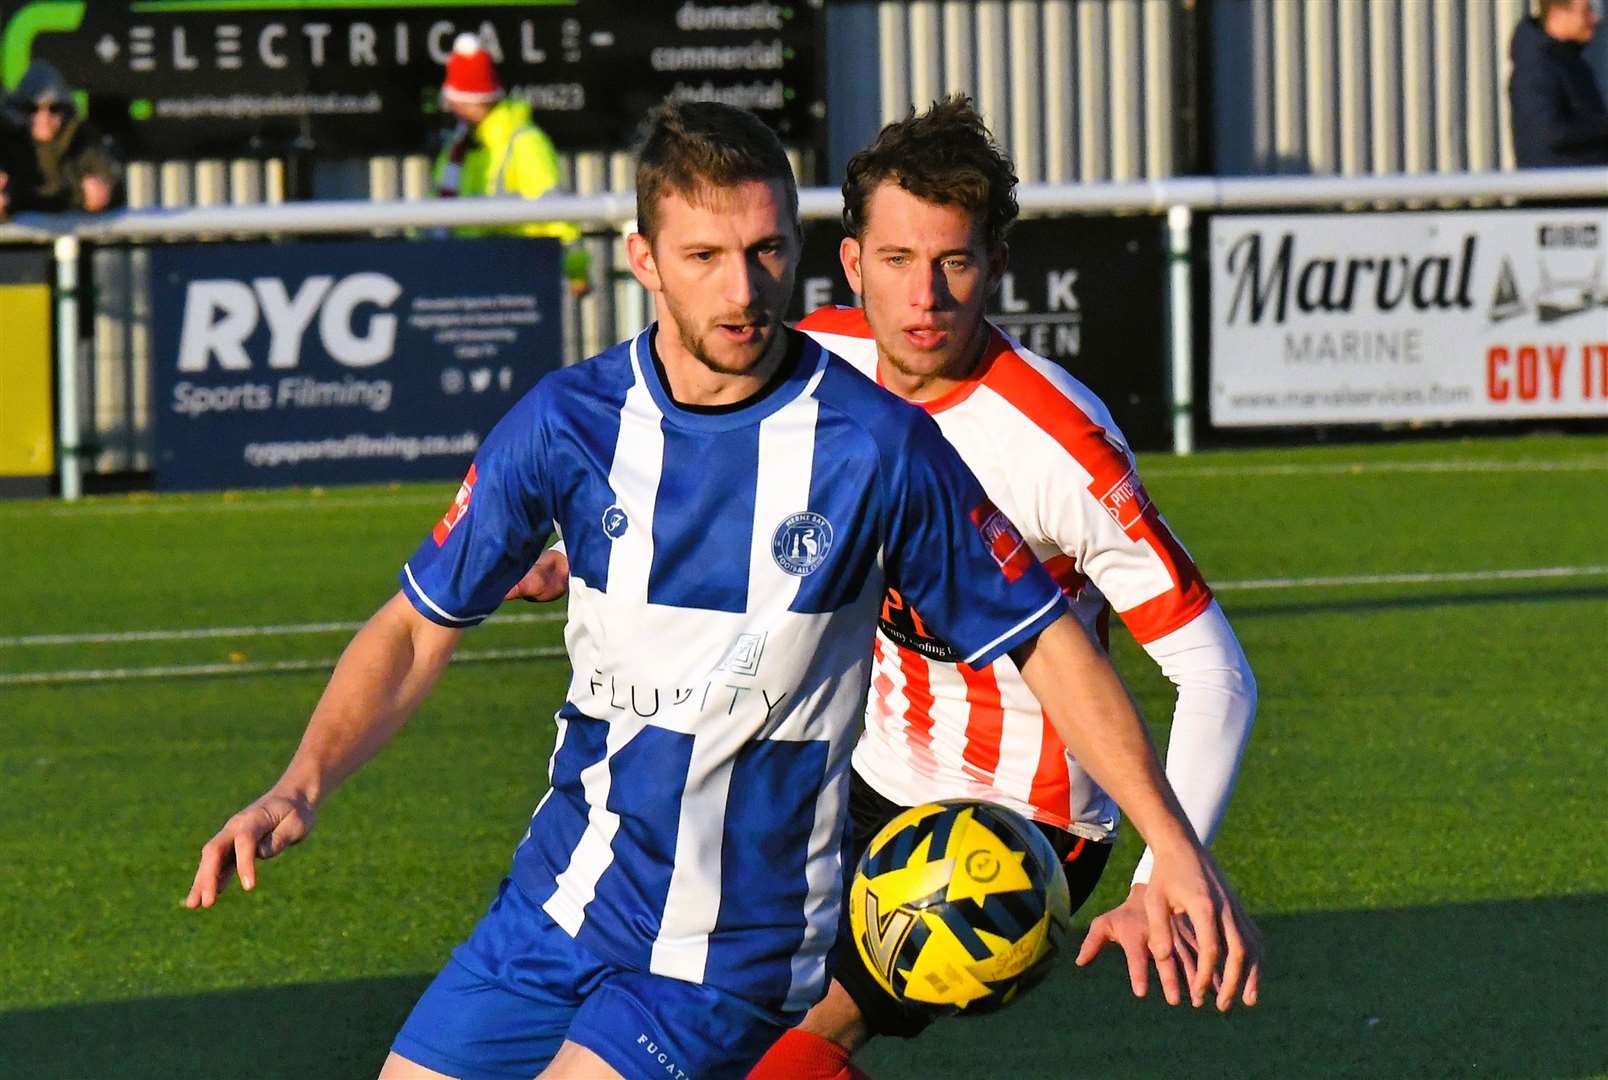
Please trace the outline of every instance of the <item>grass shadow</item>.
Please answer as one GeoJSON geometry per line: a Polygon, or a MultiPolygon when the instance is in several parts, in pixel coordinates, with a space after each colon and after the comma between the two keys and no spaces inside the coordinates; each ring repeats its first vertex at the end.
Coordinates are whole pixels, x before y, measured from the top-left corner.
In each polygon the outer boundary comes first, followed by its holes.
{"type": "Polygon", "coordinates": [[[943,1021],[919,1041],[873,1043],[864,1056],[866,1069],[879,1080],[897,1077],[1123,1078],[1153,1080],[1349,1078],[1387,1080],[1451,1077],[1545,1078],[1576,1080],[1608,1074],[1608,1010],[1602,1007],[1600,952],[1608,895],[1582,896],[1385,910],[1306,913],[1260,919],[1270,959],[1260,1006],[1227,1014],[1166,1007],[1156,987],[1146,1001],[1130,996],[1124,963],[1110,950],[1085,971],[1066,963],[1033,995],[991,1019],[943,1021]]]}
{"type": "Polygon", "coordinates": [[[373,1078],[378,1072],[391,1040],[434,973],[340,982],[301,984],[0,1013],[0,1079],[21,1080],[116,1077],[128,1080],[229,1077],[278,1078],[373,1078]]]}
{"type": "MultiPolygon", "coordinates": [[[[1011,1077],[1281,1080],[1309,1077],[1410,1079],[1466,1076],[1576,1080],[1608,1074],[1608,1012],[1602,1006],[1600,955],[1608,894],[1592,895],[1381,910],[1304,913],[1263,918],[1270,959],[1262,1006],[1221,1016],[1131,998],[1122,962],[1110,952],[1085,971],[1064,963],[1036,994],[990,1019],[941,1022],[919,1040],[874,1042],[862,1060],[876,1080],[1011,1077]]],[[[428,976],[418,975],[53,1007],[0,1014],[0,1078],[371,1077],[428,976]]]]}

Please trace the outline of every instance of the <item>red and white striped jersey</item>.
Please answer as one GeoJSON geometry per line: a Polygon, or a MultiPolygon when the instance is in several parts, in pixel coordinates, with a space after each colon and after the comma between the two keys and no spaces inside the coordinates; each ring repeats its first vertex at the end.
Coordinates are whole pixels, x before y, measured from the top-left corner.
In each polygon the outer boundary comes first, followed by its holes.
{"type": "MultiPolygon", "coordinates": [[[[1210,590],[1140,482],[1133,455],[1102,402],[1065,370],[990,325],[991,339],[974,375],[943,397],[918,403],[929,412],[983,485],[991,501],[1011,520],[1060,585],[1078,617],[1106,643],[1109,613],[1114,608],[1141,645],[1158,641],[1209,611],[1221,621],[1210,590]]],[[[852,760],[857,771],[886,797],[905,806],[939,798],[978,798],[1003,803],[1046,823],[1096,840],[1110,837],[1120,817],[1116,806],[1067,752],[1009,656],[984,669],[972,669],[926,629],[920,614],[890,588],[880,618],[865,731],[852,760]]],[[[807,316],[798,327],[874,379],[877,372],[877,348],[862,310],[827,307],[807,316]]],[[[1203,834],[1213,828],[1227,790],[1196,824],[1203,834]]],[[[1227,755],[1228,787],[1244,740],[1240,736],[1227,755]]],[[[1243,658],[1222,620],[1233,652],[1243,658]]]]}

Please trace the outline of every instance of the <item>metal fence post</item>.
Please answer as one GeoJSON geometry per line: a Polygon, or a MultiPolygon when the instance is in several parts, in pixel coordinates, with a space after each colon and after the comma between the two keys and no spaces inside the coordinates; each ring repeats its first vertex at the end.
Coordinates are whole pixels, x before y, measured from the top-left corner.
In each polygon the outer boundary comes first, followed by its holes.
{"type": "Polygon", "coordinates": [[[56,237],[54,245],[56,288],[56,359],[58,423],[58,454],[61,496],[65,501],[76,501],[82,494],[81,437],[79,419],[79,353],[78,280],[79,239],[72,234],[56,237]]]}
{"type": "Polygon", "coordinates": [[[1192,213],[1190,206],[1180,204],[1169,207],[1167,218],[1169,241],[1169,273],[1168,284],[1170,324],[1173,449],[1176,456],[1190,455],[1194,448],[1192,405],[1193,381],[1192,293],[1190,257],[1192,213]]]}

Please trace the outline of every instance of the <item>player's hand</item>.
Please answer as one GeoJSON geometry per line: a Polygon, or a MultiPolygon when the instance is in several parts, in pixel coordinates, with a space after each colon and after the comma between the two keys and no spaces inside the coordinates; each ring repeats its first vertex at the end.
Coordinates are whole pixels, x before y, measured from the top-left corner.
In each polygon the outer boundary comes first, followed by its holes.
{"type": "Polygon", "coordinates": [[[255,888],[255,860],[271,858],[305,838],[314,824],[315,810],[305,799],[288,797],[270,792],[234,815],[202,849],[199,864],[192,887],[184,902],[187,908],[211,908],[231,877],[237,873],[245,890],[255,888]]]}
{"type": "Polygon", "coordinates": [[[1186,853],[1166,858],[1157,852],[1155,867],[1142,899],[1147,922],[1148,946],[1170,1004],[1178,1004],[1181,999],[1169,990],[1168,967],[1180,964],[1193,1006],[1204,1006],[1209,991],[1215,991],[1215,1003],[1219,1011],[1227,1011],[1238,996],[1248,1007],[1258,1003],[1262,958],[1262,937],[1210,855],[1198,848],[1190,858],[1186,853]]]}
{"type": "Polygon", "coordinates": [[[559,599],[567,593],[569,567],[566,555],[556,548],[550,548],[542,553],[533,566],[505,596],[504,600],[521,599],[536,602],[544,602],[559,599]]]}
{"type": "MultiPolygon", "coordinates": [[[[1095,918],[1091,924],[1075,961],[1078,966],[1088,966],[1107,945],[1114,944],[1121,948],[1126,959],[1132,992],[1138,998],[1146,998],[1149,987],[1149,970],[1154,959],[1149,946],[1149,920],[1145,905],[1146,884],[1135,884],[1127,898],[1119,905],[1095,918]]],[[[1178,968],[1171,955],[1164,961],[1155,962],[1164,995],[1169,1004],[1179,1004],[1182,999],[1178,968]]]]}

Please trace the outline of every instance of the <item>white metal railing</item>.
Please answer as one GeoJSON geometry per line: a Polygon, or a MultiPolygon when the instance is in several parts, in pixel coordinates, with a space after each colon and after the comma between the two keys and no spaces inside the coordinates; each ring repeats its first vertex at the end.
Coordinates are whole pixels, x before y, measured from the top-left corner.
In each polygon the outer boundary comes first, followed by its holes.
{"type": "MultiPolygon", "coordinates": [[[[632,191],[584,195],[550,195],[534,201],[514,197],[390,202],[318,201],[273,205],[127,210],[100,215],[20,215],[13,224],[0,225],[0,242],[53,242],[56,258],[59,433],[63,498],[76,499],[81,491],[76,350],[78,245],[82,241],[169,241],[186,239],[516,225],[536,220],[559,220],[621,233],[634,226],[635,200],[632,191]]],[[[1411,174],[1358,177],[1187,177],[1111,183],[1022,185],[1017,192],[1022,211],[1030,215],[1128,211],[1166,214],[1170,263],[1166,300],[1169,314],[1174,451],[1192,453],[1193,318],[1189,271],[1192,216],[1197,211],[1411,205],[1551,199],[1608,199],[1608,167],[1457,174],[1411,174]]],[[[831,187],[800,190],[800,215],[806,219],[833,219],[841,213],[841,192],[831,187]]]]}
{"type": "MultiPolygon", "coordinates": [[[[306,234],[418,228],[518,225],[535,220],[560,220],[618,230],[635,220],[634,192],[614,192],[581,196],[552,194],[533,201],[513,197],[385,202],[341,200],[262,205],[127,210],[94,216],[21,214],[12,224],[0,225],[0,241],[47,242],[64,233],[95,241],[279,234],[306,234]]],[[[1178,177],[1139,181],[1084,184],[1027,184],[1017,188],[1022,211],[1035,214],[1125,211],[1165,211],[1176,205],[1196,211],[1248,208],[1310,208],[1359,204],[1429,203],[1542,198],[1608,198],[1608,167],[1455,174],[1408,174],[1356,177],[1178,177]]],[[[800,191],[800,215],[806,219],[833,219],[841,212],[841,195],[837,188],[807,188],[800,191]]]]}

